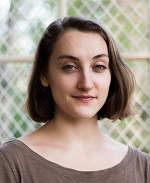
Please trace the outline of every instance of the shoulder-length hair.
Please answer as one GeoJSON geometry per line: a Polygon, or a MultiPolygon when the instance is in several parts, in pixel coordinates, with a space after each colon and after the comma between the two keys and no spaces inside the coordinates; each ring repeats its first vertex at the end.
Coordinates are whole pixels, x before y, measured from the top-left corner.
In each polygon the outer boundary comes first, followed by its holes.
{"type": "Polygon", "coordinates": [[[108,96],[106,101],[102,108],[98,112],[98,119],[108,118],[114,121],[118,119],[123,119],[133,114],[131,103],[131,97],[133,93],[134,89],[135,81],[133,74],[127,66],[120,54],[116,46],[114,41],[104,28],[96,23],[95,22],[78,17],[72,16],[74,17],[67,17],[63,19],[64,20],[59,19],[50,24],[45,31],[38,45],[36,53],[32,71],[31,76],[28,87],[28,97],[26,103],[27,110],[30,116],[34,121],[39,122],[47,122],[53,118],[55,110],[54,107],[54,101],[51,92],[50,87],[44,87],[41,83],[41,78],[46,72],[48,67],[49,59],[52,53],[54,45],[61,35],[65,32],[69,30],[74,29],[83,32],[93,32],[98,34],[103,37],[107,45],[108,49],[109,60],[111,75],[111,81],[108,96]]]}

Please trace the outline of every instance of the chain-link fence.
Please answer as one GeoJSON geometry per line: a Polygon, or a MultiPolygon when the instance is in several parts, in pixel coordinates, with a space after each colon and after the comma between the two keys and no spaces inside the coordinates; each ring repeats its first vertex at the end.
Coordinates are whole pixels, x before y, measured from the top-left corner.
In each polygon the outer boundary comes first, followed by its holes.
{"type": "Polygon", "coordinates": [[[1,60],[0,67],[0,143],[20,136],[38,127],[39,125],[31,121],[27,115],[24,108],[28,79],[32,65],[32,58],[39,40],[45,28],[55,19],[67,15],[76,15],[89,18],[103,25],[112,35],[118,44],[121,51],[126,57],[128,59],[128,63],[135,75],[137,83],[136,91],[134,97],[134,103],[138,108],[138,113],[136,117],[122,121],[117,122],[112,124],[111,122],[105,121],[99,123],[103,130],[116,139],[124,143],[137,148],[143,151],[150,153],[150,91],[149,87],[150,83],[150,58],[149,54],[150,48],[150,34],[148,17],[149,17],[150,6],[148,0],[125,0],[70,0],[29,0],[25,1],[17,0],[0,0],[0,20],[1,24],[0,35],[0,62],[1,60]]]}

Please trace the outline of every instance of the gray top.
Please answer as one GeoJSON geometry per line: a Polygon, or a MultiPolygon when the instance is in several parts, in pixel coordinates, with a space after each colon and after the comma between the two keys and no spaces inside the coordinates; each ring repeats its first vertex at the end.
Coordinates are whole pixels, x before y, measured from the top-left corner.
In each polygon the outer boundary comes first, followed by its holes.
{"type": "Polygon", "coordinates": [[[123,160],[118,164],[113,167],[107,169],[96,171],[79,171],[69,168],[64,167],[53,162],[47,160],[30,149],[30,148],[20,141],[14,140],[3,144],[0,147],[0,183],[150,183],[150,156],[147,154],[138,151],[130,147],[127,154],[123,160]]]}

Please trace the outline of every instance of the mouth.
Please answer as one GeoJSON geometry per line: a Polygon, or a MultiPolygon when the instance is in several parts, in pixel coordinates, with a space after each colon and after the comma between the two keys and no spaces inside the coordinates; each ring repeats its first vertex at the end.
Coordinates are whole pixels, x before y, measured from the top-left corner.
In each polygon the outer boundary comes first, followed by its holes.
{"type": "Polygon", "coordinates": [[[85,102],[89,102],[95,99],[96,99],[96,97],[89,95],[81,95],[77,96],[71,96],[74,98],[80,101],[85,102]]]}

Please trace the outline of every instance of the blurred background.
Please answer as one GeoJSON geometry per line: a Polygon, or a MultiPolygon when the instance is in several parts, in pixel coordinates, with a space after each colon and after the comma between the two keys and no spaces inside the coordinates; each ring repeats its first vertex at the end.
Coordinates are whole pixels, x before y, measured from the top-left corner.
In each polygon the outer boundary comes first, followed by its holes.
{"type": "Polygon", "coordinates": [[[133,101],[138,111],[137,115],[133,118],[130,118],[123,121],[118,121],[115,123],[105,120],[99,122],[100,127],[109,135],[119,141],[132,147],[136,148],[145,152],[150,153],[150,20],[150,0],[64,0],[28,0],[24,1],[20,0],[0,0],[0,74],[0,144],[25,134],[37,128],[41,125],[34,122],[29,118],[25,111],[25,103],[28,80],[36,48],[40,38],[43,32],[48,25],[57,18],[61,18],[65,16],[76,15],[88,18],[102,24],[110,33],[116,41],[122,54],[126,59],[129,66],[135,75],[136,81],[137,83],[133,101]]]}

